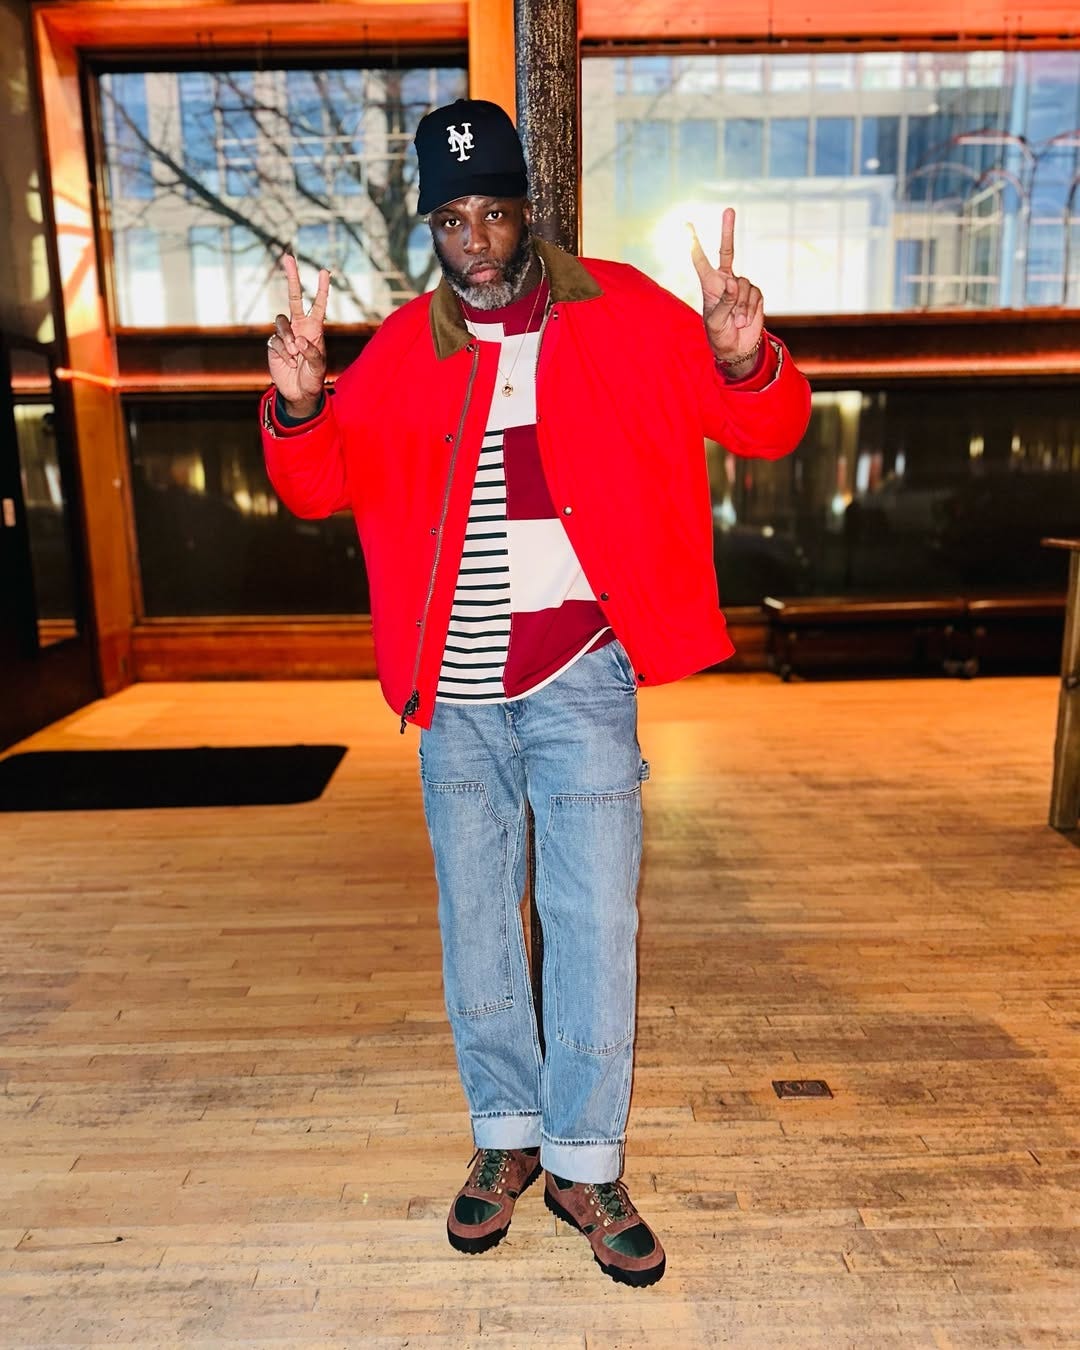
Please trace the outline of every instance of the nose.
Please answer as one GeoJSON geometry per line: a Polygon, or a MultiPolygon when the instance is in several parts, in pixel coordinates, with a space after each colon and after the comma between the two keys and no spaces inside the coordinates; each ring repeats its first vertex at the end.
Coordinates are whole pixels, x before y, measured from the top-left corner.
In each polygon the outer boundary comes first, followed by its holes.
{"type": "Polygon", "coordinates": [[[465,252],[471,255],[486,253],[489,249],[489,236],[483,221],[468,225],[464,246],[465,252]]]}

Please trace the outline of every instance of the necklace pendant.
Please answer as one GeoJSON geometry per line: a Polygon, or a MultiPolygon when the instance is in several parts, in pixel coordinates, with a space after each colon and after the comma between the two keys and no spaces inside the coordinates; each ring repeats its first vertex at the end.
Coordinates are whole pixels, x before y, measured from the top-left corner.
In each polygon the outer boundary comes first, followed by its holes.
{"type": "Polygon", "coordinates": [[[502,387],[501,392],[504,397],[511,397],[514,391],[513,387],[508,380],[507,380],[502,387]]]}

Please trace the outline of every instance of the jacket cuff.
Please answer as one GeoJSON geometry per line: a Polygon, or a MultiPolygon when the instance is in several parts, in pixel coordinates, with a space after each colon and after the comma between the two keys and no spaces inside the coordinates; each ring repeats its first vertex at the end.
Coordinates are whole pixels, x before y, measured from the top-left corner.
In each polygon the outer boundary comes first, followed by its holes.
{"type": "Polygon", "coordinates": [[[770,386],[778,376],[783,357],[782,346],[766,332],[758,361],[748,374],[738,379],[731,379],[717,362],[717,368],[727,388],[740,392],[761,392],[770,386]]]}
{"type": "Polygon", "coordinates": [[[271,388],[264,397],[261,420],[263,429],[271,437],[286,437],[302,434],[312,429],[326,417],[328,402],[325,391],[321,393],[319,403],[314,413],[306,419],[297,419],[290,416],[284,406],[284,402],[276,388],[271,388]]]}

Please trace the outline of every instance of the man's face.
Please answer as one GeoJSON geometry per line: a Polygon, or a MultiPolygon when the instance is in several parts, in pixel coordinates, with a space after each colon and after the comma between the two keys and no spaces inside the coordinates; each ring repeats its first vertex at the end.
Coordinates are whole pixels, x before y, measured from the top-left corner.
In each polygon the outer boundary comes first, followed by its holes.
{"type": "Polygon", "coordinates": [[[512,302],[522,291],[534,254],[529,228],[532,218],[531,206],[525,198],[498,198],[471,196],[450,203],[433,212],[429,222],[436,254],[450,287],[470,306],[483,310],[500,308],[512,302]]]}

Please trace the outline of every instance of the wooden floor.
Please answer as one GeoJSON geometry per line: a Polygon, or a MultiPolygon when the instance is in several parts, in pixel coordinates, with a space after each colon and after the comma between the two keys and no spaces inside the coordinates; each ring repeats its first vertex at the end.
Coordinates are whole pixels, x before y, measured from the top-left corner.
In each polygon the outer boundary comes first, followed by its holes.
{"type": "Polygon", "coordinates": [[[0,1345],[287,1346],[607,1350],[711,1346],[1026,1347],[1080,1344],[1080,849],[1046,827],[1057,682],[1045,679],[781,685],[764,677],[706,677],[642,695],[642,746],[652,762],[642,903],[640,1036],[626,1171],[632,1193],[668,1245],[669,1275],[646,1292],[612,1285],[593,1263],[585,1241],[549,1216],[536,1186],[522,1198],[509,1239],[487,1256],[460,1257],[445,1242],[445,1213],[472,1152],[441,1000],[432,879],[415,778],[415,732],[404,738],[368,683],[142,685],[84,711],[27,743],[39,748],[345,741],[350,751],[320,802],[284,808],[0,817],[0,1345]],[[778,1101],[771,1079],[825,1078],[834,1100],[778,1101]]]}

